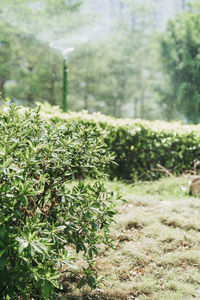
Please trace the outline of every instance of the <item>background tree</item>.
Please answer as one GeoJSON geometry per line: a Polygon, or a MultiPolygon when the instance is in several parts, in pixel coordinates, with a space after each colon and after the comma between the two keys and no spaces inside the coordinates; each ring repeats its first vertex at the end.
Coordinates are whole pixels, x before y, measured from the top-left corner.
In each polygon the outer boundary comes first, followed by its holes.
{"type": "Polygon", "coordinates": [[[10,64],[12,52],[11,54],[11,43],[12,31],[10,27],[6,27],[5,30],[2,23],[0,23],[0,33],[1,31],[0,40],[0,99],[5,97],[5,85],[8,80],[9,80],[10,76],[11,65],[10,64]]]}
{"type": "Polygon", "coordinates": [[[0,16],[1,20],[0,29],[1,42],[0,47],[1,55],[0,78],[0,91],[3,97],[7,96],[14,100],[26,105],[32,105],[37,101],[47,101],[53,104],[60,104],[62,95],[62,51],[71,38],[74,30],[78,30],[83,20],[79,12],[81,1],[77,0],[69,1],[60,0],[55,2],[50,0],[39,1],[31,0],[24,0],[20,1],[16,0],[2,0],[0,4],[0,16]],[[57,51],[49,45],[56,42],[57,51]]]}
{"type": "Polygon", "coordinates": [[[15,66],[12,71],[13,83],[7,87],[7,91],[8,95],[11,99],[20,99],[27,102],[27,104],[32,104],[36,101],[42,102],[47,101],[52,104],[56,104],[60,102],[61,96],[61,92],[62,84],[61,79],[62,73],[61,68],[62,64],[62,60],[61,56],[58,51],[56,51],[50,48],[44,43],[38,41],[29,36],[22,35],[20,38],[20,43],[18,46],[18,50],[15,54],[14,60],[15,62],[15,66]]]}
{"type": "MultiPolygon", "coordinates": [[[[123,15],[112,26],[112,30],[103,36],[89,39],[85,42],[76,41],[75,51],[70,56],[68,61],[69,69],[68,101],[70,110],[86,109],[90,112],[97,111],[118,117],[137,117],[149,119],[155,119],[160,118],[160,111],[157,104],[157,95],[154,88],[156,82],[160,80],[157,65],[157,47],[152,29],[151,7],[146,7],[138,0],[131,1],[123,0],[124,8],[123,15]]],[[[17,26],[9,25],[14,33],[8,36],[11,41],[11,59],[4,58],[4,63],[9,62],[9,74],[8,79],[4,85],[4,94],[13,100],[31,106],[37,101],[43,102],[47,101],[53,104],[60,104],[62,96],[62,58],[61,51],[66,46],[73,45],[71,40],[72,30],[79,30],[81,24],[87,24],[79,14],[80,1],[57,1],[37,1],[4,1],[0,3],[2,22],[6,17],[10,24],[14,24],[17,26]],[[54,46],[57,51],[48,45],[54,46]]],[[[4,32],[4,26],[0,31],[4,32]]]]}
{"type": "Polygon", "coordinates": [[[1,62],[0,67],[0,90],[2,97],[8,97],[14,101],[17,101],[23,104],[29,105],[33,105],[35,101],[41,101],[39,102],[47,101],[53,104],[59,103],[61,98],[61,91],[62,83],[61,79],[62,73],[62,58],[59,52],[49,47],[48,44],[41,42],[34,37],[26,34],[22,31],[18,30],[4,22],[0,22],[0,31],[1,35],[0,46],[0,58],[1,62]]]}
{"type": "Polygon", "coordinates": [[[124,1],[128,10],[123,13],[132,15],[132,18],[121,18],[113,27],[113,31],[102,39],[96,40],[82,44],[76,50],[71,57],[70,70],[70,93],[69,98],[73,109],[81,108],[88,109],[90,112],[98,110],[104,113],[120,117],[124,116],[150,118],[158,118],[158,109],[156,105],[156,94],[154,88],[154,83],[157,79],[157,69],[156,52],[157,50],[154,37],[150,28],[151,21],[150,16],[150,10],[143,7],[137,0],[133,2],[124,1]],[[82,101],[77,100],[82,98],[82,101]]]}
{"type": "Polygon", "coordinates": [[[196,9],[182,13],[173,21],[169,21],[166,32],[160,37],[161,54],[161,58],[164,74],[165,83],[161,90],[161,104],[164,109],[168,119],[174,119],[179,111],[182,115],[182,119],[192,123],[198,123],[200,120],[200,88],[199,84],[200,76],[200,58],[199,54],[200,42],[200,35],[199,31],[200,21],[200,9],[196,9]]]}
{"type": "Polygon", "coordinates": [[[1,0],[0,7],[0,16],[2,21],[5,21],[14,26],[19,30],[21,30],[27,33],[33,35],[39,39],[48,43],[53,40],[58,40],[61,38],[64,40],[68,40],[73,30],[78,29],[82,23],[83,19],[80,14],[76,17],[82,2],[79,0],[38,0],[40,1],[32,0],[1,0]]]}

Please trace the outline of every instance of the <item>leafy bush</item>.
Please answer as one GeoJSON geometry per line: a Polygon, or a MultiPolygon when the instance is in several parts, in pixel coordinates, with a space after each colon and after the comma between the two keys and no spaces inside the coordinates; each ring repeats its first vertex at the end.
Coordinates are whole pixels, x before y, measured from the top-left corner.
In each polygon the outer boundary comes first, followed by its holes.
{"type": "Polygon", "coordinates": [[[180,174],[185,171],[192,169],[196,160],[200,160],[200,125],[182,125],[179,123],[170,123],[159,121],[152,122],[143,120],[119,119],[108,117],[98,113],[90,115],[86,112],[76,113],[70,113],[66,115],[60,112],[58,108],[52,113],[52,108],[47,105],[43,107],[43,117],[50,117],[59,123],[75,121],[85,126],[95,126],[100,130],[109,151],[114,153],[116,163],[109,167],[108,171],[112,178],[118,178],[132,180],[147,180],[158,179],[162,174],[158,168],[158,164],[170,171],[176,175],[180,174]]]}
{"type": "Polygon", "coordinates": [[[1,113],[0,118],[0,215],[0,291],[1,299],[51,299],[54,294],[54,290],[62,288],[59,282],[59,268],[72,263],[66,245],[75,247],[77,252],[82,251],[89,266],[84,269],[85,274],[79,282],[79,286],[87,282],[92,288],[96,286],[95,272],[93,268],[93,257],[97,250],[97,245],[102,242],[110,245],[109,226],[113,219],[114,211],[112,198],[110,194],[106,193],[104,186],[98,179],[102,175],[106,165],[110,162],[111,157],[105,150],[104,144],[98,130],[93,124],[85,126],[79,122],[68,122],[60,126],[50,121],[41,120],[39,110],[27,111],[23,114],[19,114],[15,106],[11,106],[8,110],[1,113]],[[83,183],[79,180],[87,174],[97,179],[92,185],[83,183]],[[72,180],[77,180],[71,189],[66,183],[72,180]]]}

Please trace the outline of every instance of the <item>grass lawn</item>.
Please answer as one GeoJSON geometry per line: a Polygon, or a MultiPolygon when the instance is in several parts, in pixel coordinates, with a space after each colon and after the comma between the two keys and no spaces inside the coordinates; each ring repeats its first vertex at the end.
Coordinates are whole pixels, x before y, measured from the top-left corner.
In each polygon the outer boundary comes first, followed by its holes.
{"type": "MultiPolygon", "coordinates": [[[[100,276],[100,283],[98,289],[92,291],[87,288],[70,291],[74,287],[69,285],[69,291],[66,296],[61,297],[61,299],[87,299],[110,300],[114,299],[123,300],[135,299],[142,300],[149,299],[162,300],[183,300],[200,299],[200,199],[188,196],[189,183],[189,179],[185,177],[179,178],[166,178],[156,182],[144,183],[139,183],[135,185],[112,182],[107,183],[109,189],[120,192],[127,201],[127,203],[120,202],[118,206],[118,213],[116,217],[116,223],[112,227],[112,235],[115,242],[116,250],[102,248],[96,262],[96,267],[100,276]]],[[[66,286],[68,285],[67,281],[73,281],[73,275],[66,276],[66,286]]]]}

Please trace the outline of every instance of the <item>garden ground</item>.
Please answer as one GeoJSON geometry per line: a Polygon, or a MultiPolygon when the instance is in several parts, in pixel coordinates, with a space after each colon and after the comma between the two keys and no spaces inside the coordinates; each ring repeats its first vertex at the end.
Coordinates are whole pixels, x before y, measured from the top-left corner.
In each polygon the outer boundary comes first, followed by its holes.
{"type": "Polygon", "coordinates": [[[107,182],[108,189],[121,193],[128,202],[120,202],[117,208],[116,224],[112,226],[112,234],[116,249],[110,249],[102,248],[96,261],[96,269],[98,270],[100,283],[98,289],[92,291],[86,288],[79,290],[73,290],[73,284],[69,284],[70,278],[73,283],[75,277],[70,273],[63,275],[65,287],[68,291],[67,295],[60,298],[73,300],[77,299],[120,300],[129,300],[133,299],[142,300],[148,299],[157,300],[183,300],[200,299],[200,199],[194,197],[190,197],[188,193],[190,179],[188,177],[170,178],[165,178],[159,181],[133,184],[126,184],[119,182],[107,182]]]}

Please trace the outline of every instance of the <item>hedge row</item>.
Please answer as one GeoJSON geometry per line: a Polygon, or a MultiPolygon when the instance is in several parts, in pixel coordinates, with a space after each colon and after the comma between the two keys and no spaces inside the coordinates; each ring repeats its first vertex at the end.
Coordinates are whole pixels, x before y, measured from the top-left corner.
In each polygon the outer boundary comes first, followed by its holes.
{"type": "Polygon", "coordinates": [[[78,122],[87,126],[93,125],[101,129],[102,134],[109,150],[115,154],[115,163],[108,170],[112,178],[131,180],[148,180],[157,179],[163,174],[161,166],[175,175],[178,175],[193,168],[195,161],[200,160],[200,125],[183,125],[180,123],[169,123],[161,121],[156,121],[152,122],[143,120],[119,119],[108,117],[99,113],[89,114],[85,111],[78,113],[63,114],[58,108],[53,108],[48,105],[44,105],[42,109],[44,117],[52,118],[57,122],[78,122]]]}

